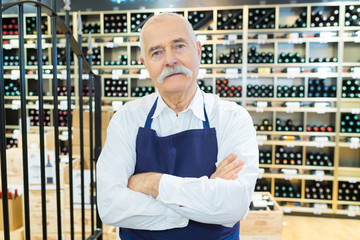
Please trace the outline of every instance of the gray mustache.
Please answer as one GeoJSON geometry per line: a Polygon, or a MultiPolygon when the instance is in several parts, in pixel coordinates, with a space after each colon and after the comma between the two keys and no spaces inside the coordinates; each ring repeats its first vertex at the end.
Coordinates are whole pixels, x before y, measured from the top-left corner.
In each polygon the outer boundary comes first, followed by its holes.
{"type": "Polygon", "coordinates": [[[163,83],[164,79],[169,76],[173,74],[177,74],[179,73],[183,74],[187,77],[191,77],[192,75],[192,74],[191,70],[190,70],[184,66],[180,65],[175,65],[177,66],[169,67],[165,68],[159,76],[157,80],[159,83],[163,83]]]}

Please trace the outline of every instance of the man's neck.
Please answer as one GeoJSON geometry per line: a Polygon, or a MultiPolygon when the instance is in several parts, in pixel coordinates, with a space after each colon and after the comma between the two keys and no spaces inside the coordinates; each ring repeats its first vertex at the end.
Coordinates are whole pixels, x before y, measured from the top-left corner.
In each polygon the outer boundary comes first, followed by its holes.
{"type": "Polygon", "coordinates": [[[160,93],[160,94],[167,106],[173,110],[176,114],[177,115],[182,111],[184,111],[189,105],[196,93],[197,89],[196,85],[194,85],[190,90],[182,92],[176,93],[167,94],[165,93],[160,93]]]}

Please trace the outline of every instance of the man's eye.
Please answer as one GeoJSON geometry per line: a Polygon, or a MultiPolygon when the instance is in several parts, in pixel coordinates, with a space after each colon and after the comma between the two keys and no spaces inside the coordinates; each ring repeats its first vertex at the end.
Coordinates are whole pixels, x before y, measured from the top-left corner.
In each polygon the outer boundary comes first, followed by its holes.
{"type": "Polygon", "coordinates": [[[157,51],[152,54],[155,56],[160,54],[160,51],[157,51]]]}
{"type": "Polygon", "coordinates": [[[184,45],[177,45],[176,48],[181,49],[185,47],[184,45]]]}

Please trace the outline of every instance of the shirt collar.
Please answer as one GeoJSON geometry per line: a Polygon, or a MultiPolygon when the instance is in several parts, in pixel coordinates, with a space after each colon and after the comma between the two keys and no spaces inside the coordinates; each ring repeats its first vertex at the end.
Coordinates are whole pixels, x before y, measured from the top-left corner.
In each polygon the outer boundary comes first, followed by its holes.
{"type": "MultiPolygon", "coordinates": [[[[203,121],[205,121],[204,110],[204,97],[199,87],[198,86],[195,94],[187,109],[182,112],[185,112],[191,110],[196,117],[203,121]]],[[[156,109],[152,117],[153,119],[157,117],[161,114],[164,109],[170,109],[166,104],[160,95],[159,93],[158,97],[159,96],[156,109]]]]}

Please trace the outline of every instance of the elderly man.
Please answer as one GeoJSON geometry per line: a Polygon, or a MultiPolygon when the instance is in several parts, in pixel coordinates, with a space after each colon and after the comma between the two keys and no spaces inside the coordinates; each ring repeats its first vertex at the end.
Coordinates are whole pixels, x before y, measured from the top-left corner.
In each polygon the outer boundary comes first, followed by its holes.
{"type": "Polygon", "coordinates": [[[245,109],[232,102],[222,101],[216,95],[203,93],[196,84],[201,55],[201,45],[197,40],[189,22],[180,15],[169,13],[163,13],[154,16],[145,24],[141,33],[141,59],[159,92],[128,103],[115,113],[108,128],[106,142],[97,164],[97,185],[98,207],[101,218],[105,224],[119,226],[121,240],[176,240],[234,240],[239,238],[239,221],[246,216],[258,173],[258,149],[252,119],[245,109]]]}

